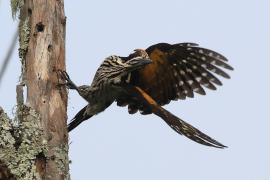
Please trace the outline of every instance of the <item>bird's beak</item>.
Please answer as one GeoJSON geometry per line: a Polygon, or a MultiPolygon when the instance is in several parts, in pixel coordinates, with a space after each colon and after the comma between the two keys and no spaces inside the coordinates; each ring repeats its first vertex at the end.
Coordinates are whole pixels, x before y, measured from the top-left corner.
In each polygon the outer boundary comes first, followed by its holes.
{"type": "Polygon", "coordinates": [[[149,64],[153,62],[150,58],[145,58],[147,59],[143,59],[140,61],[141,65],[145,65],[149,64]]]}
{"type": "Polygon", "coordinates": [[[135,60],[137,61],[127,67],[128,71],[130,71],[130,72],[135,70],[138,69],[139,69],[153,62],[150,58],[139,58],[135,60]]]}

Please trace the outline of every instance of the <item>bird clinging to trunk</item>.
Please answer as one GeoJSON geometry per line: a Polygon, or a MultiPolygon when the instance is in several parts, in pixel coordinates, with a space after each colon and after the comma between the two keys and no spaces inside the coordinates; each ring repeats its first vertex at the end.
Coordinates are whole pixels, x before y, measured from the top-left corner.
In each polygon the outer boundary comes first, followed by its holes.
{"type": "Polygon", "coordinates": [[[77,113],[68,126],[68,131],[72,130],[85,120],[103,111],[116,100],[118,106],[128,106],[128,113],[133,114],[139,110],[141,114],[154,114],[160,117],[174,130],[178,133],[185,136],[198,143],[209,146],[220,148],[224,148],[225,146],[174,115],[161,106],[168,104],[172,100],[184,99],[187,97],[193,97],[195,92],[202,95],[206,94],[203,87],[214,90],[216,89],[216,85],[222,85],[221,81],[213,74],[219,75],[225,78],[230,78],[228,74],[221,69],[222,68],[233,70],[231,66],[226,63],[227,59],[220,54],[211,50],[199,47],[193,43],[184,43],[174,44],[160,43],[150,46],[145,50],[137,49],[127,57],[115,56],[110,56],[105,59],[98,69],[90,86],[85,85],[81,86],[76,86],[71,80],[66,72],[60,72],[66,81],[67,86],[71,89],[75,89],[89,104],[87,105],[77,113]]]}

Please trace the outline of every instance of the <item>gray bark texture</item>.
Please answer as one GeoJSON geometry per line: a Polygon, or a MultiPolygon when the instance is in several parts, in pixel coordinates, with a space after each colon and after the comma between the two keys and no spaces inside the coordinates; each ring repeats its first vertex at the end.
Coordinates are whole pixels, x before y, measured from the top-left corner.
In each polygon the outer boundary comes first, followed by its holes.
{"type": "Polygon", "coordinates": [[[21,80],[19,85],[17,85],[17,109],[15,119],[11,120],[0,106],[0,180],[5,179],[26,179],[57,180],[70,179],[69,172],[68,147],[68,134],[66,126],[67,114],[67,92],[65,86],[59,85],[59,81],[58,70],[65,70],[65,28],[66,18],[64,12],[64,4],[63,0],[11,0],[12,12],[14,17],[18,12],[20,21],[19,30],[19,43],[20,41],[19,55],[21,59],[22,67],[21,80]],[[26,85],[27,92],[22,91],[26,85]],[[23,93],[26,93],[26,103],[24,97],[23,93]]]}

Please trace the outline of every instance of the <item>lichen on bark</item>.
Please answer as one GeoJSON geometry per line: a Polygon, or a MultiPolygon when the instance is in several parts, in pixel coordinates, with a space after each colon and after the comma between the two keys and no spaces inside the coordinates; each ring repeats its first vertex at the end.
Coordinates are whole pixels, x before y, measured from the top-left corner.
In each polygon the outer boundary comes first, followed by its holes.
{"type": "Polygon", "coordinates": [[[24,80],[23,75],[24,77],[25,67],[25,57],[28,50],[29,43],[31,30],[30,26],[29,17],[31,14],[32,13],[28,14],[24,13],[21,12],[24,4],[24,0],[10,0],[11,6],[12,15],[13,19],[15,19],[17,18],[17,14],[19,14],[19,21],[20,19],[19,28],[19,56],[21,60],[22,65],[21,68],[21,80],[24,80]]]}
{"type": "Polygon", "coordinates": [[[66,102],[67,104],[66,90],[57,88],[58,81],[55,70],[60,69],[65,69],[65,45],[65,24],[61,24],[64,18],[63,1],[56,1],[50,0],[45,2],[41,1],[23,0],[11,0],[12,18],[19,18],[19,56],[22,62],[20,83],[17,87],[17,107],[16,116],[12,122],[2,110],[0,114],[0,172],[3,163],[17,179],[70,179],[68,170],[68,135],[66,129],[61,128],[66,126],[66,102]],[[27,87],[27,100],[25,106],[23,95],[23,87],[27,87]],[[39,23],[43,25],[42,31],[35,32],[36,28],[39,23]]]}
{"type": "Polygon", "coordinates": [[[20,9],[23,5],[24,4],[24,0],[10,0],[11,6],[12,15],[13,19],[15,19],[20,9]]]}
{"type": "Polygon", "coordinates": [[[19,30],[20,36],[19,45],[20,43],[19,52],[19,56],[22,60],[24,59],[28,49],[28,45],[30,38],[30,30],[29,21],[29,17],[26,17],[20,24],[19,30]]]}
{"type": "Polygon", "coordinates": [[[4,163],[8,168],[13,175],[18,179],[26,180],[31,179],[41,179],[36,171],[36,166],[35,164],[37,156],[42,156],[47,158],[47,141],[41,137],[43,137],[43,131],[40,124],[40,118],[37,112],[26,106],[21,106],[19,111],[16,111],[21,113],[22,120],[16,127],[4,112],[2,108],[0,108],[0,161],[4,163]]]}
{"type": "Polygon", "coordinates": [[[24,76],[26,68],[25,57],[28,50],[29,43],[31,30],[29,23],[29,17],[24,18],[26,19],[21,19],[19,27],[19,56],[21,60],[21,80],[24,81],[24,76]]]}
{"type": "Polygon", "coordinates": [[[65,165],[68,164],[69,164],[68,149],[69,149],[68,145],[63,144],[59,147],[54,148],[54,157],[57,165],[57,169],[59,174],[63,175],[65,180],[70,180],[69,170],[68,166],[65,165]]]}

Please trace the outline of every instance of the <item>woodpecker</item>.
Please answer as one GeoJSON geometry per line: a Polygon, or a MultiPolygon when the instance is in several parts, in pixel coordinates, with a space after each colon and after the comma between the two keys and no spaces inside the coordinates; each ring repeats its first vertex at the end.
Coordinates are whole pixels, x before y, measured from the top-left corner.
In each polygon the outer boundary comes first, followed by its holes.
{"type": "Polygon", "coordinates": [[[214,75],[216,74],[228,79],[231,77],[222,69],[234,70],[227,62],[227,58],[215,51],[200,47],[194,43],[181,43],[175,44],[159,43],[144,49],[136,49],[129,56],[124,57],[113,55],[106,58],[98,69],[90,86],[86,85],[78,86],[73,82],[65,71],[61,71],[61,75],[69,89],[75,89],[88,103],[85,107],[78,112],[68,125],[68,132],[77,127],[82,122],[103,111],[114,102],[119,106],[128,106],[128,113],[133,114],[139,110],[142,115],[154,114],[160,117],[174,130],[178,133],[198,143],[208,146],[219,148],[225,148],[226,146],[215,140],[181,119],[171,113],[161,106],[168,104],[172,100],[186,99],[186,97],[194,98],[194,92],[203,95],[207,94],[203,87],[213,90],[217,90],[215,85],[222,85],[221,81],[214,75]]]}

